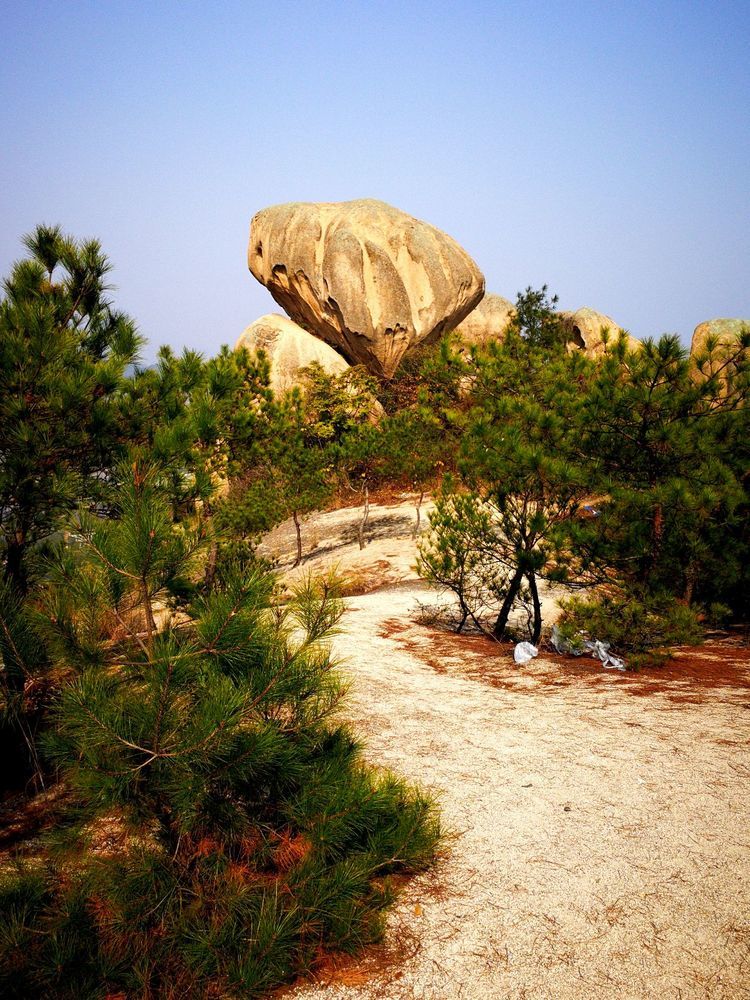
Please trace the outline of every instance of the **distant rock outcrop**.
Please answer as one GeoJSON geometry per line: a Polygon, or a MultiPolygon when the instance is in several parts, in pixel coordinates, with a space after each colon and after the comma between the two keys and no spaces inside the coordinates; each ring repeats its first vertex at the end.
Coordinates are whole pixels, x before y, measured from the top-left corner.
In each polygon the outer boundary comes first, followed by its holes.
{"type": "Polygon", "coordinates": [[[329,374],[336,375],[346,371],[349,367],[347,363],[333,348],[310,334],[286,317],[273,313],[263,316],[247,327],[236,342],[235,349],[245,347],[252,352],[264,351],[270,363],[270,386],[274,392],[280,394],[300,383],[299,371],[317,361],[329,374]]]}
{"type": "MultiPolygon", "coordinates": [[[[622,329],[613,319],[590,308],[584,307],[574,312],[564,312],[560,314],[565,320],[570,330],[568,343],[569,349],[578,348],[591,358],[597,358],[605,353],[605,342],[602,334],[606,329],[609,334],[609,344],[616,342],[622,329]]],[[[642,343],[626,333],[629,350],[639,349],[642,343]]]]}
{"type": "Polygon", "coordinates": [[[694,331],[691,343],[691,355],[695,355],[705,350],[707,342],[710,338],[716,338],[718,347],[730,346],[736,342],[738,336],[745,330],[750,330],[750,319],[717,318],[699,324],[694,331]]]}
{"type": "Polygon", "coordinates": [[[492,340],[502,340],[506,330],[515,313],[515,307],[510,301],[499,295],[487,293],[475,308],[458,326],[455,331],[463,344],[469,346],[473,345],[482,346],[492,340]]]}
{"type": "Polygon", "coordinates": [[[379,201],[369,199],[338,203],[292,203],[266,208],[252,219],[248,257],[250,270],[295,321],[339,350],[353,364],[361,364],[376,375],[390,379],[406,351],[413,346],[436,339],[446,330],[455,329],[484,295],[484,278],[475,263],[454,240],[439,230],[379,201]]]}
{"type": "Polygon", "coordinates": [[[718,318],[701,323],[695,328],[691,343],[691,358],[694,362],[701,358],[700,365],[695,365],[694,374],[698,380],[718,375],[720,383],[719,392],[722,396],[729,392],[736,369],[733,364],[726,365],[728,353],[736,350],[738,337],[745,331],[750,331],[750,319],[718,318]],[[712,353],[707,353],[709,343],[714,341],[712,353]]]}

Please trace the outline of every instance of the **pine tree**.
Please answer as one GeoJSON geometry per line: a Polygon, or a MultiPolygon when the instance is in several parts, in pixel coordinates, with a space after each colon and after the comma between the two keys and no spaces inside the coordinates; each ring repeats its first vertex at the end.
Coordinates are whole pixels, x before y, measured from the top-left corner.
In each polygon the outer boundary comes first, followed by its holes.
{"type": "Polygon", "coordinates": [[[302,581],[290,602],[281,606],[272,578],[258,570],[247,575],[222,564],[213,588],[201,587],[197,555],[205,537],[201,526],[174,525],[168,487],[157,468],[136,464],[122,479],[113,520],[82,516],[79,545],[65,549],[52,575],[46,597],[46,641],[53,659],[75,675],[62,692],[54,729],[45,744],[74,800],[43,866],[33,865],[5,877],[0,892],[0,990],[6,997],[253,997],[314,968],[326,950],[354,951],[382,933],[382,913],[391,898],[390,873],[416,871],[431,861],[440,835],[434,806],[426,796],[361,761],[361,745],[335,716],[345,692],[328,645],[343,610],[332,582],[302,581]]]}
{"type": "Polygon", "coordinates": [[[29,581],[29,552],[59,528],[62,519],[84,498],[95,499],[121,446],[114,402],[127,366],[134,361],[140,342],[131,320],[111,306],[106,280],[110,265],[97,241],[75,242],[57,227],[39,226],[23,243],[31,256],[15,264],[3,287],[5,294],[0,304],[0,527],[5,578],[23,593],[29,581]]]}
{"type": "Polygon", "coordinates": [[[496,618],[490,632],[499,640],[507,636],[512,612],[517,605],[529,606],[529,637],[535,642],[540,638],[542,623],[538,578],[569,580],[579,571],[568,545],[567,527],[591,489],[580,450],[578,425],[583,386],[590,373],[590,363],[579,354],[567,354],[561,340],[551,335],[557,328],[557,318],[546,299],[546,288],[532,295],[528,310],[519,295],[519,322],[501,342],[473,352],[464,379],[469,408],[456,414],[460,443],[458,452],[459,492],[468,491],[471,500],[443,497],[432,532],[421,547],[422,565],[429,579],[455,590],[446,580],[463,580],[462,621],[469,615],[480,625],[480,612],[495,603],[496,618]]]}
{"type": "Polygon", "coordinates": [[[421,526],[421,510],[426,492],[454,465],[456,445],[453,435],[423,396],[417,403],[388,417],[382,424],[382,449],[384,460],[384,474],[395,479],[401,479],[417,494],[414,536],[419,537],[421,526]]]}
{"type": "Polygon", "coordinates": [[[747,406],[750,365],[750,331],[717,360],[716,345],[709,345],[708,353],[691,358],[673,335],[646,341],[641,350],[629,351],[621,344],[606,357],[590,387],[582,413],[581,448],[590,456],[592,473],[607,501],[601,504],[601,517],[580,526],[576,543],[601,571],[640,594],[668,594],[690,603],[697,595],[709,599],[717,584],[731,587],[741,570],[735,559],[743,550],[738,547],[747,508],[747,442],[750,437],[750,411],[747,406]]]}

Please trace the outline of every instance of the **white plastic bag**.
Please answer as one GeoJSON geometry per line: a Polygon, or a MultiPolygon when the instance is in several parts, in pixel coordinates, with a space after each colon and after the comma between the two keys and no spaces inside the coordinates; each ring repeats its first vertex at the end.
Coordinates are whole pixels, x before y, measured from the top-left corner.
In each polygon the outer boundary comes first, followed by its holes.
{"type": "Polygon", "coordinates": [[[625,670],[625,663],[621,658],[614,656],[609,653],[609,643],[605,643],[598,640],[592,641],[588,640],[583,644],[587,649],[600,659],[604,668],[609,669],[625,670]]]}
{"type": "Polygon", "coordinates": [[[538,648],[528,642],[520,642],[515,646],[514,653],[514,660],[517,665],[526,665],[530,660],[538,655],[538,648]]]}

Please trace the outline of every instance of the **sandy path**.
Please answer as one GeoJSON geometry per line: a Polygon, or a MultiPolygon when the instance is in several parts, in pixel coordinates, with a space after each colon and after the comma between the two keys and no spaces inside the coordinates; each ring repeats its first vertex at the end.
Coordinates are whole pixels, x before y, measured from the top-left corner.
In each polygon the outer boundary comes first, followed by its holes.
{"type": "Polygon", "coordinates": [[[446,824],[457,834],[436,874],[413,881],[392,917],[386,945],[400,957],[366,977],[351,969],[341,982],[298,988],[293,996],[310,1000],[382,998],[428,1000],[493,1000],[497,998],[750,998],[750,797],[748,793],[750,692],[741,685],[712,687],[701,704],[682,703],[657,686],[647,697],[637,696],[628,678],[602,671],[595,685],[565,674],[564,666],[536,661],[533,670],[519,672],[505,656],[492,667],[507,682],[498,688],[481,679],[481,659],[470,644],[452,660],[436,655],[437,634],[409,621],[420,586],[414,582],[351,599],[338,649],[354,682],[348,712],[369,743],[369,757],[438,792],[446,824]]]}

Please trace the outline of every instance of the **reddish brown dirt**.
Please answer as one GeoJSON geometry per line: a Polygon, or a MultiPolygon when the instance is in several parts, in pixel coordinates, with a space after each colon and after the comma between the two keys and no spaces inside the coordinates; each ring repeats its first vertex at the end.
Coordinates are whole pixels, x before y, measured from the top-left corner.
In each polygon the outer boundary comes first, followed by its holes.
{"type": "Polygon", "coordinates": [[[498,643],[484,636],[449,632],[435,628],[414,630],[411,623],[395,619],[385,621],[380,635],[392,639],[440,673],[453,673],[503,689],[537,693],[544,689],[581,685],[593,691],[609,692],[613,679],[627,695],[638,697],[664,693],[672,703],[700,704],[720,689],[736,698],[745,696],[750,709],[750,648],[741,636],[729,634],[713,637],[699,647],[678,647],[664,666],[617,673],[605,670],[596,658],[562,656],[553,651],[542,650],[539,659],[520,669],[512,660],[513,644],[498,643]]]}

